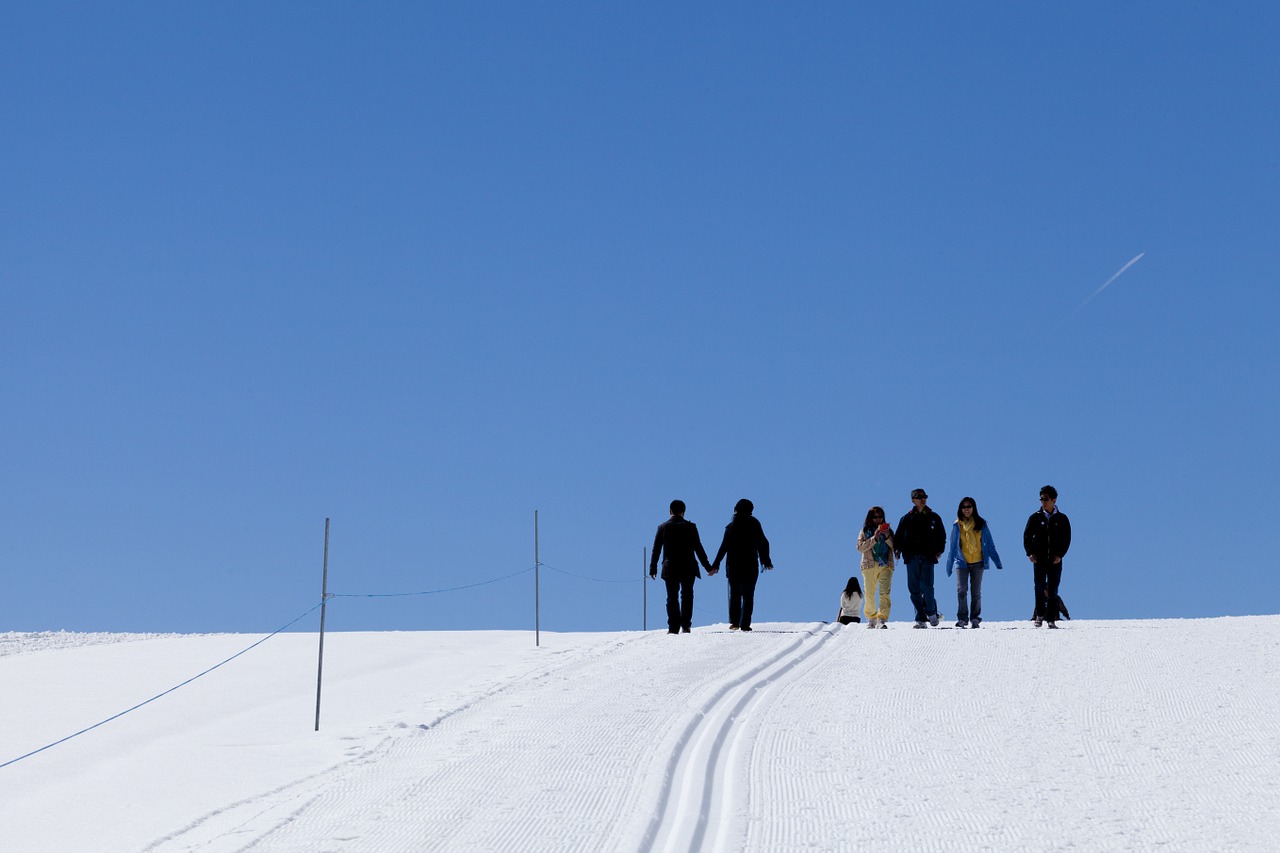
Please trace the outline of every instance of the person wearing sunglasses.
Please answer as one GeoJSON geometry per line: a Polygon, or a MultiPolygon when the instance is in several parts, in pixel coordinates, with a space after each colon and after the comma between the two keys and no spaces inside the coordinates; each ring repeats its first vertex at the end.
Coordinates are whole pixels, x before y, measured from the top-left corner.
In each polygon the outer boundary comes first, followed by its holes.
{"type": "Polygon", "coordinates": [[[862,529],[858,534],[856,546],[861,555],[860,565],[865,593],[863,605],[864,613],[868,620],[868,628],[886,628],[890,612],[890,591],[894,567],[894,542],[891,529],[885,521],[884,509],[874,505],[868,512],[862,529]]]}
{"type": "Polygon", "coordinates": [[[915,628],[937,627],[940,620],[934,593],[934,572],[936,564],[946,551],[947,537],[943,521],[927,504],[928,494],[918,487],[911,492],[912,510],[902,517],[894,534],[894,550],[906,566],[910,596],[915,609],[915,628]]]}
{"type": "Polygon", "coordinates": [[[1034,620],[1036,628],[1047,620],[1049,628],[1056,628],[1060,605],[1058,596],[1062,572],[1062,563],[1071,541],[1071,529],[1068,517],[1056,508],[1057,490],[1051,485],[1045,485],[1040,491],[1041,509],[1030,516],[1024,530],[1024,550],[1033,565],[1033,572],[1036,601],[1034,620]]]}
{"type": "Polygon", "coordinates": [[[985,569],[993,562],[998,570],[1003,569],[989,526],[977,511],[976,502],[972,497],[964,497],[958,506],[957,519],[952,525],[946,569],[948,577],[955,571],[957,579],[958,606],[956,628],[979,628],[981,621],[981,589],[985,569]]]}

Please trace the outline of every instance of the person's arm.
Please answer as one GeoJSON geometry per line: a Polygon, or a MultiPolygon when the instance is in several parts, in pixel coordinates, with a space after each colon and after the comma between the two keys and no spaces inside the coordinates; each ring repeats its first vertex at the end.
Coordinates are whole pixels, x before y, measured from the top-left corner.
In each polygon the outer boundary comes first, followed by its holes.
{"type": "Polygon", "coordinates": [[[1032,563],[1037,562],[1034,554],[1036,543],[1036,536],[1035,532],[1036,518],[1035,514],[1031,514],[1024,529],[1024,551],[1032,563]]]}
{"type": "Polygon", "coordinates": [[[958,562],[958,557],[960,549],[960,531],[958,523],[954,523],[951,528],[950,538],[946,561],[946,575],[951,576],[958,562]]]}
{"type": "Polygon", "coordinates": [[[719,570],[717,569],[713,570],[707,556],[700,539],[696,526],[691,523],[696,556],[697,556],[702,566],[712,573],[719,570]]]}
{"type": "Polygon", "coordinates": [[[1002,563],[995,546],[993,536],[990,531],[989,523],[984,525],[983,534],[983,540],[984,556],[989,555],[991,563],[992,561],[998,570],[1002,570],[1002,563]]]}
{"type": "Polygon", "coordinates": [[[769,542],[763,531],[762,526],[757,519],[756,525],[757,539],[757,550],[764,568],[771,570],[773,566],[770,555],[770,547],[769,542]]]}
{"type": "Polygon", "coordinates": [[[663,526],[659,525],[655,537],[651,554],[649,571],[651,579],[657,577],[657,568],[660,554],[663,544],[663,526]]]}
{"type": "Polygon", "coordinates": [[[726,527],[721,544],[712,565],[711,571],[718,571],[721,563],[727,553],[730,541],[730,528],[726,527]]]}
{"type": "Polygon", "coordinates": [[[1064,514],[1062,517],[1062,529],[1064,541],[1060,550],[1056,556],[1056,562],[1060,562],[1067,552],[1070,546],[1071,538],[1071,529],[1069,520],[1064,514]]]}
{"type": "Polygon", "coordinates": [[[903,516],[900,520],[898,526],[894,532],[893,537],[893,553],[900,559],[902,555],[900,547],[897,543],[903,540],[903,532],[908,516],[903,516]]]}

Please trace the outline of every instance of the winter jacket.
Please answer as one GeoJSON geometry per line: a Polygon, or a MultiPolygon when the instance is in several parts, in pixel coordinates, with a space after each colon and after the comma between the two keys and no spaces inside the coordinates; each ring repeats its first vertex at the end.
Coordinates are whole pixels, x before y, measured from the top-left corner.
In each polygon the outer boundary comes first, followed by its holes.
{"type": "Polygon", "coordinates": [[[1037,562],[1051,562],[1054,557],[1063,558],[1068,551],[1071,539],[1071,530],[1068,517],[1062,511],[1055,511],[1052,516],[1046,516],[1043,511],[1037,511],[1030,516],[1024,530],[1024,550],[1028,557],[1035,557],[1037,562]]]}
{"type": "MultiPolygon", "coordinates": [[[[950,536],[949,549],[946,562],[947,574],[950,575],[954,569],[963,568],[968,565],[961,548],[960,535],[960,524],[958,520],[953,523],[950,536]]],[[[993,561],[998,569],[1003,570],[1002,562],[995,548],[989,524],[985,523],[981,531],[982,561],[982,569],[988,568],[993,561]]]]}
{"type": "Polygon", "coordinates": [[[859,593],[855,592],[851,594],[842,592],[840,602],[840,611],[839,616],[845,616],[855,618],[860,618],[862,614],[863,604],[863,598],[859,593]]]}
{"type": "Polygon", "coordinates": [[[735,514],[733,520],[726,526],[721,544],[713,563],[713,568],[718,569],[722,561],[727,557],[727,574],[733,576],[757,571],[761,563],[767,568],[772,568],[769,550],[769,543],[763,532],[761,522],[749,513],[740,512],[735,514]]]}
{"type": "MultiPolygon", "coordinates": [[[[873,554],[874,536],[867,536],[864,528],[859,533],[856,543],[856,548],[861,554],[861,569],[868,570],[877,567],[873,554]]],[[[889,550],[886,556],[886,568],[894,569],[894,541],[891,531],[886,541],[889,550]]]]}
{"type": "Polygon", "coordinates": [[[923,511],[918,511],[914,508],[902,517],[894,534],[895,551],[905,561],[917,556],[926,558],[930,563],[936,563],[940,555],[947,551],[947,536],[944,523],[939,515],[927,506],[923,511]]]}
{"type": "Polygon", "coordinates": [[[702,577],[697,564],[711,568],[701,542],[696,525],[680,516],[673,516],[658,526],[650,560],[650,574],[656,572],[660,553],[662,557],[662,580],[686,580],[702,577]]]}

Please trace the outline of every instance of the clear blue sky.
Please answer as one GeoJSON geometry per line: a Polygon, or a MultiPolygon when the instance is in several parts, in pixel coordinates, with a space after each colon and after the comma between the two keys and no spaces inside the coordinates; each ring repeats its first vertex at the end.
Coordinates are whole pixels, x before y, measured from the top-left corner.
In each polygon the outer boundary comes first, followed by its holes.
{"type": "MultiPolygon", "coordinates": [[[[17,3],[6,4],[0,28],[0,373],[0,630],[256,631],[274,629],[319,600],[324,519],[331,516],[330,590],[347,594],[422,591],[486,581],[533,566],[533,511],[539,510],[544,562],[610,584],[542,571],[542,627],[548,631],[639,628],[642,555],[673,496],[684,499],[712,551],[738,497],[754,500],[779,565],[759,586],[756,621],[832,619],[845,578],[856,573],[855,533],[871,503],[901,516],[918,485],[949,522],[962,495],[974,495],[1007,565],[985,583],[988,619],[1028,618],[1033,586],[1019,537],[1042,484],[1055,483],[1076,531],[1061,591],[1078,618],[1176,617],[1278,612],[1280,569],[1269,490],[1276,485],[1280,295],[1280,8],[1271,3],[17,3]],[[1093,299],[1098,288],[1140,252],[1144,257],[1093,299]]],[[[337,599],[328,613],[332,630],[533,627],[532,574],[471,590],[399,599],[337,599]]],[[[698,624],[725,621],[723,575],[698,584],[698,624]]],[[[910,618],[905,576],[899,573],[894,618],[910,618]]],[[[937,597],[954,614],[954,583],[938,571],[937,597]]],[[[650,588],[650,626],[661,623],[661,589],[650,588]]]]}

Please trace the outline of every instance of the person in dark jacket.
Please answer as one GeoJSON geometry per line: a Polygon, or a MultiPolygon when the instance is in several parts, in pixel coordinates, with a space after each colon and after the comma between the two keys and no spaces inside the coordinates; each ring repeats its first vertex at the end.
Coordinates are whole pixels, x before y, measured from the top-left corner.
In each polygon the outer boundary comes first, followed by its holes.
{"type": "Polygon", "coordinates": [[[657,528],[650,563],[650,578],[657,578],[659,556],[662,555],[662,578],[666,584],[668,627],[669,634],[690,633],[693,613],[693,587],[695,580],[701,576],[698,567],[699,562],[713,575],[719,570],[712,568],[700,540],[696,525],[684,518],[686,507],[682,500],[673,500],[670,505],[670,518],[657,528]]]}
{"type": "Polygon", "coordinates": [[[1059,587],[1062,573],[1062,561],[1070,546],[1071,529],[1068,517],[1056,508],[1057,490],[1051,485],[1045,485],[1040,491],[1041,509],[1030,516],[1024,530],[1024,550],[1033,565],[1033,573],[1036,602],[1034,621],[1037,628],[1046,620],[1050,628],[1057,628],[1059,587]]]}
{"type": "Polygon", "coordinates": [[[750,631],[755,589],[759,576],[759,567],[762,563],[766,571],[773,568],[769,552],[769,543],[763,532],[760,522],[752,515],[754,507],[751,501],[744,498],[735,504],[733,520],[726,526],[721,545],[710,570],[713,575],[727,555],[727,577],[729,593],[729,614],[730,630],[750,631]]]}
{"type": "Polygon", "coordinates": [[[917,488],[911,494],[913,509],[901,518],[893,537],[895,555],[901,557],[907,569],[910,598],[915,608],[915,628],[925,628],[928,623],[937,628],[939,620],[934,592],[934,567],[947,548],[946,530],[941,517],[926,505],[928,496],[923,489],[917,488]]]}

